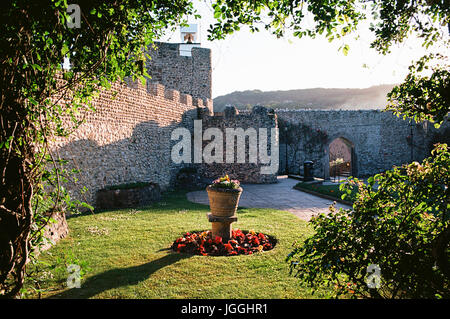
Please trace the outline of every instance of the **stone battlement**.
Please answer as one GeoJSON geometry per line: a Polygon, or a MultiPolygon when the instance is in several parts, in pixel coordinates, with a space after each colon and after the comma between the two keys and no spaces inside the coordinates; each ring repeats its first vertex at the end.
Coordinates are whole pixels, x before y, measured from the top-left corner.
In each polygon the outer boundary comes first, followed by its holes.
{"type": "Polygon", "coordinates": [[[147,81],[147,92],[154,96],[161,97],[168,101],[179,103],[183,104],[189,107],[191,106],[195,106],[200,108],[205,107],[212,109],[213,104],[213,100],[208,98],[194,98],[189,94],[180,93],[180,91],[174,89],[168,88],[161,84],[149,81],[147,81]]]}
{"type": "MultiPolygon", "coordinates": [[[[164,85],[147,79],[146,88],[147,93],[155,97],[163,98],[169,102],[173,102],[182,104],[188,107],[194,106],[200,108],[208,108],[212,113],[213,107],[213,100],[209,98],[196,98],[189,94],[184,94],[177,90],[170,88],[168,88],[164,85]]],[[[133,83],[129,82],[126,82],[129,88],[134,89],[138,89],[142,90],[143,88],[140,82],[133,83]]]]}
{"type": "MultiPolygon", "coordinates": [[[[112,83],[110,90],[101,90],[92,102],[95,112],[88,110],[81,111],[76,117],[85,121],[78,127],[74,127],[70,118],[63,118],[65,127],[75,130],[67,137],[55,137],[51,144],[52,151],[60,157],[68,160],[68,168],[80,171],[76,178],[80,181],[76,183],[69,182],[66,187],[77,199],[81,199],[91,204],[95,203],[95,195],[97,191],[111,185],[139,182],[155,182],[164,190],[169,187],[179,167],[171,161],[171,132],[177,127],[181,126],[190,128],[199,116],[212,113],[213,103],[211,99],[194,98],[188,94],[182,94],[177,90],[166,88],[163,84],[148,82],[144,85],[139,81],[128,81],[112,83]],[[84,186],[89,190],[84,195],[82,190],[84,186]]],[[[71,97],[67,96],[57,102],[63,104],[71,97]]]]}

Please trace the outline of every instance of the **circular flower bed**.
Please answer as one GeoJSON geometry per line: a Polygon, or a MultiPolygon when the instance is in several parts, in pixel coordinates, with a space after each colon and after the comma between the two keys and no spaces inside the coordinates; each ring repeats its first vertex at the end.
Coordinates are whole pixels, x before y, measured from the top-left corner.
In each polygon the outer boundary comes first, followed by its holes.
{"type": "Polygon", "coordinates": [[[204,231],[188,233],[184,234],[184,236],[179,238],[173,243],[171,247],[174,251],[206,256],[221,256],[244,255],[249,255],[254,253],[272,249],[276,245],[276,240],[271,236],[256,232],[252,230],[248,231],[242,231],[238,229],[232,231],[232,238],[227,242],[223,242],[222,238],[217,236],[214,239],[211,231],[204,231]]]}

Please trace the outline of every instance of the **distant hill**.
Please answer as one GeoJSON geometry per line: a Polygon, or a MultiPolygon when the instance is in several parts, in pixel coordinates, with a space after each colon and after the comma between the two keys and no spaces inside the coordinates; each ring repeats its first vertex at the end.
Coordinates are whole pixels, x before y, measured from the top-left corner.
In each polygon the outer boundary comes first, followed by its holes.
{"type": "Polygon", "coordinates": [[[392,84],[375,86],[363,89],[338,89],[334,88],[330,89],[322,88],[304,89],[281,91],[269,91],[265,92],[258,90],[236,91],[229,94],[214,98],[214,111],[219,112],[223,111],[226,105],[232,105],[241,110],[249,109],[254,105],[261,105],[272,108],[295,109],[383,109],[387,103],[386,95],[396,85],[392,84]]]}

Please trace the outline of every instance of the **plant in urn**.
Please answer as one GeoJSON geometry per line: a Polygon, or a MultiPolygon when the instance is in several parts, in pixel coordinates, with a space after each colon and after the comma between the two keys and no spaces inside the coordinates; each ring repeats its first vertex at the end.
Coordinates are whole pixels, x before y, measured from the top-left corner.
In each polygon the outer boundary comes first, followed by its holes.
{"type": "Polygon", "coordinates": [[[243,190],[240,186],[239,180],[230,180],[229,175],[224,175],[226,176],[214,180],[213,183],[206,188],[208,194],[210,205],[211,213],[208,213],[208,219],[212,224],[212,232],[213,236],[218,236],[227,241],[231,238],[231,223],[237,221],[237,216],[235,215],[237,210],[240,197],[243,190]]]}

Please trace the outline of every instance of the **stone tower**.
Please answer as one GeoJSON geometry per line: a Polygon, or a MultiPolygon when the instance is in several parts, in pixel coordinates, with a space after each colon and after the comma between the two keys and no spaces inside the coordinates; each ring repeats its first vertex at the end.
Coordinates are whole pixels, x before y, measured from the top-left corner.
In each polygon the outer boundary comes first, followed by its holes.
{"type": "Polygon", "coordinates": [[[147,61],[147,71],[151,77],[150,82],[163,84],[166,88],[174,89],[182,93],[191,95],[193,98],[212,99],[212,87],[211,50],[206,48],[201,48],[197,43],[169,43],[157,42],[155,44],[156,48],[151,48],[148,52],[152,59],[147,61]]]}

